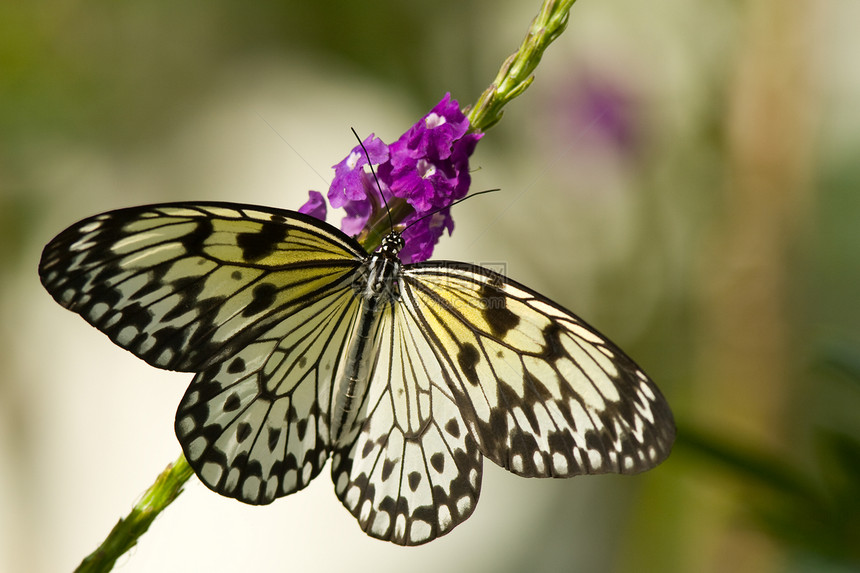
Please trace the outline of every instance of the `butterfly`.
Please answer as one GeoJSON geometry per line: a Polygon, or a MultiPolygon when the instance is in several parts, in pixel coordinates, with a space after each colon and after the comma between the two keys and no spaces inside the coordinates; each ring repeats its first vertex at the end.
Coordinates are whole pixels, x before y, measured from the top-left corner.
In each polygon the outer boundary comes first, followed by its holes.
{"type": "Polygon", "coordinates": [[[655,466],[668,457],[676,430],[665,398],[642,370],[615,345],[568,310],[503,275],[475,265],[445,260],[403,264],[398,256],[404,239],[393,230],[373,254],[336,228],[302,213],[265,207],[213,202],[164,204],[116,210],[86,219],[63,231],[44,248],[39,268],[42,283],[59,304],[77,313],[119,345],[157,368],[196,373],[178,407],[174,429],[188,462],[203,483],[216,492],[250,504],[265,504],[306,487],[330,459],[336,494],[368,535],[403,545],[419,545],[443,535],[470,516],[478,502],[484,457],[518,475],[529,477],[568,477],[582,474],[637,473],[655,466]]]}

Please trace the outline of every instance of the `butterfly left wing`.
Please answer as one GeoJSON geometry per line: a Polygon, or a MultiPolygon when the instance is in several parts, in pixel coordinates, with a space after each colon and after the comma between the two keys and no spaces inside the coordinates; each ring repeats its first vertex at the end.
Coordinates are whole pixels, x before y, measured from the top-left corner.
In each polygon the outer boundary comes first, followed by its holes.
{"type": "Polygon", "coordinates": [[[410,305],[421,309],[421,328],[441,365],[445,381],[469,429],[484,455],[511,472],[528,477],[567,477],[580,474],[637,473],[657,465],[669,455],[675,432],[673,417],[662,394],[641,369],[614,344],[570,312],[524,286],[484,268],[460,263],[435,261],[405,266],[403,296],[411,299],[410,305]]]}
{"type": "Polygon", "coordinates": [[[44,286],[60,304],[76,312],[118,344],[158,368],[197,372],[178,409],[175,429],[187,460],[203,482],[212,490],[248,503],[263,504],[302,488],[320,471],[330,452],[329,413],[333,377],[338,368],[357,306],[352,290],[353,274],[367,254],[360,245],[337,229],[303,214],[278,209],[223,203],[174,203],[130,208],[97,215],[73,225],[50,242],[44,250],[39,270],[44,286]]]}
{"type": "Polygon", "coordinates": [[[403,545],[419,545],[444,534],[470,516],[479,497],[482,459],[477,442],[468,431],[453,396],[443,382],[442,369],[421,326],[416,308],[402,301],[384,309],[378,338],[377,355],[367,393],[359,407],[359,415],[352,431],[332,448],[332,474],[337,495],[358,520],[363,530],[374,537],[403,545]]]}

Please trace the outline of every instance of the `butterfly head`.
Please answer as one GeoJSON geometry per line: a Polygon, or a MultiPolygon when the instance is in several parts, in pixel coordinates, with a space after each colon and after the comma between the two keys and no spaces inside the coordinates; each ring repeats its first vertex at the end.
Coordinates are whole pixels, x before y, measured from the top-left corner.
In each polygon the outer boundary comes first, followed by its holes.
{"type": "Polygon", "coordinates": [[[392,231],[383,238],[380,246],[377,252],[387,258],[399,258],[398,254],[404,247],[405,243],[400,232],[392,231]]]}

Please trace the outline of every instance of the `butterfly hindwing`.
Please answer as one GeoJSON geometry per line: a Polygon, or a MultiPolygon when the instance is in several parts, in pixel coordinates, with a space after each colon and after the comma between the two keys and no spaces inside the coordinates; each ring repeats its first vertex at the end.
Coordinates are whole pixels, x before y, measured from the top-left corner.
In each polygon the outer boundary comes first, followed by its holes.
{"type": "Polygon", "coordinates": [[[456,404],[441,375],[441,367],[416,318],[416,310],[404,301],[387,309],[382,320],[378,355],[363,408],[364,414],[357,423],[357,436],[334,448],[332,472],[336,493],[369,535],[403,545],[414,545],[424,543],[444,534],[471,515],[477,502],[480,488],[482,458],[475,440],[467,430],[456,404]]]}
{"type": "Polygon", "coordinates": [[[486,269],[462,263],[436,261],[407,266],[404,272],[405,291],[422,310],[423,331],[428,333],[456,402],[482,453],[504,468],[526,477],[567,477],[581,474],[636,473],[659,464],[668,454],[674,439],[674,424],[667,403],[654,384],[621,350],[570,312],[525,287],[486,269]]]}
{"type": "Polygon", "coordinates": [[[195,377],[177,410],[176,431],[188,462],[208,487],[222,494],[253,504],[264,504],[305,487],[321,470],[329,455],[329,408],[331,401],[333,373],[337,372],[344,354],[357,303],[350,289],[333,285],[326,295],[291,315],[230,358],[209,368],[195,377]]]}
{"type": "Polygon", "coordinates": [[[351,273],[366,255],[360,245],[333,228],[307,216],[283,210],[218,203],[180,203],[124,209],[101,214],[79,222],[56,237],[44,250],[39,270],[43,284],[60,304],[78,313],[117,344],[157,367],[182,371],[200,371],[244,347],[264,331],[313,297],[319,289],[351,273]]]}

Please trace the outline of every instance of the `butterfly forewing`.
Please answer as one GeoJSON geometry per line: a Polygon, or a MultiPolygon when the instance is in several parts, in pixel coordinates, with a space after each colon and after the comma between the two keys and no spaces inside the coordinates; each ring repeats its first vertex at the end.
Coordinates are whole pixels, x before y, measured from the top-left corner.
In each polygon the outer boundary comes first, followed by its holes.
{"type": "Polygon", "coordinates": [[[172,370],[200,371],[239,350],[273,325],[318,295],[326,286],[352,273],[366,255],[359,245],[335,229],[323,227],[318,221],[295,212],[210,203],[206,204],[173,204],[125,209],[92,217],[72,226],[49,243],[42,255],[40,274],[44,286],[60,304],[76,312],[118,344],[155,366],[172,370]]]}
{"type": "Polygon", "coordinates": [[[573,314],[523,286],[484,268],[453,262],[432,262],[409,266],[404,272],[405,290],[422,310],[423,329],[444,366],[443,375],[467,424],[478,441],[483,454],[516,474],[532,477],[560,477],[600,473],[636,473],[655,466],[667,456],[674,439],[674,425],[669,408],[656,386],[623,352],[573,314]]]}

